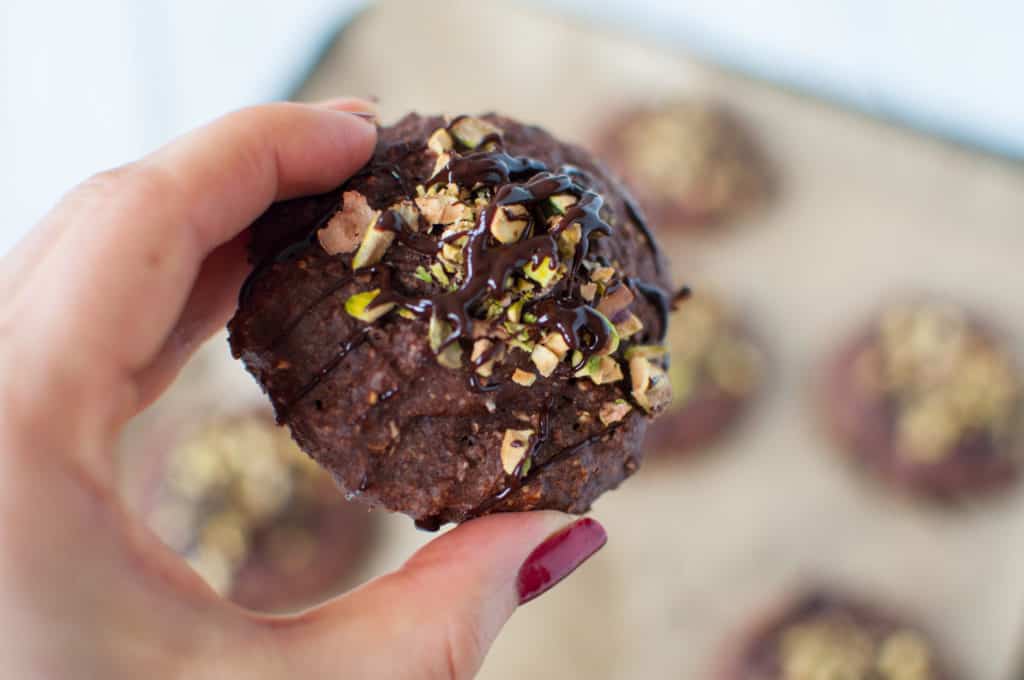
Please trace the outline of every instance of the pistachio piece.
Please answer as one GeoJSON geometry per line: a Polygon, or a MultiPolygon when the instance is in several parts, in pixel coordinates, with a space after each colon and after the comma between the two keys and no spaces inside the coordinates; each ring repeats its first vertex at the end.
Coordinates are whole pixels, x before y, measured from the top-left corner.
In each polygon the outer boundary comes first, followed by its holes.
{"type": "Polygon", "coordinates": [[[513,243],[519,240],[528,223],[528,210],[522,205],[504,206],[495,211],[489,228],[495,239],[504,244],[513,243]]]}
{"type": "MultiPolygon", "coordinates": [[[[493,341],[486,338],[479,338],[474,344],[471,353],[471,363],[476,364],[493,346],[493,341]]],[[[482,377],[486,378],[491,376],[493,372],[493,368],[498,357],[497,355],[493,355],[482,363],[475,367],[476,373],[482,377]]]]}
{"type": "Polygon", "coordinates": [[[599,418],[602,424],[607,426],[620,421],[632,410],[632,405],[622,398],[617,400],[603,404],[599,410],[599,418]]]}
{"type": "Polygon", "coordinates": [[[350,253],[358,247],[367,229],[375,223],[380,214],[369,206],[364,195],[353,191],[347,191],[342,194],[341,209],[332,216],[325,226],[317,231],[317,238],[322,248],[330,255],[345,254],[350,253]]]}
{"type": "Polygon", "coordinates": [[[427,142],[428,149],[439,154],[452,150],[454,147],[454,141],[446,128],[439,128],[432,133],[427,142]]]}
{"type": "Polygon", "coordinates": [[[522,299],[520,299],[509,306],[505,313],[508,320],[514,323],[520,323],[522,320],[522,311],[526,301],[522,299]]]}
{"type": "Polygon", "coordinates": [[[531,429],[519,430],[507,429],[504,434],[501,451],[501,460],[504,471],[508,474],[514,474],[517,468],[529,452],[530,440],[535,432],[531,429]]]}
{"type": "Polygon", "coordinates": [[[428,284],[433,283],[433,279],[429,271],[421,265],[418,265],[413,274],[414,277],[428,284]]]}
{"type": "Polygon", "coordinates": [[[557,367],[560,360],[558,356],[549,348],[541,344],[537,344],[531,353],[531,359],[534,364],[542,376],[549,377],[557,367]]]}
{"type": "Polygon", "coordinates": [[[438,319],[436,315],[432,315],[429,322],[428,329],[428,340],[430,348],[435,353],[439,352],[442,345],[448,338],[452,330],[448,322],[438,319]]]}
{"type": "Polygon", "coordinates": [[[600,301],[597,308],[599,312],[610,318],[615,316],[620,312],[628,308],[630,304],[634,301],[635,297],[630,287],[624,284],[620,284],[608,292],[600,301]]]}
{"type": "Polygon", "coordinates": [[[570,258],[574,255],[579,244],[582,238],[582,231],[580,225],[575,222],[568,227],[561,230],[558,234],[558,243],[559,255],[563,258],[570,258]]]}
{"type": "Polygon", "coordinates": [[[530,263],[526,264],[523,270],[527,278],[537,283],[543,288],[547,288],[556,280],[560,278],[558,268],[556,263],[552,261],[550,257],[544,257],[538,264],[530,263]]]}
{"type": "Polygon", "coordinates": [[[447,152],[438,154],[438,155],[431,173],[432,176],[438,175],[441,172],[446,168],[451,160],[451,154],[447,152]]]}
{"type": "Polygon", "coordinates": [[[537,377],[534,373],[517,368],[513,373],[511,377],[512,381],[524,387],[529,387],[533,385],[537,377]]]}
{"type": "Polygon", "coordinates": [[[631,377],[631,386],[634,396],[640,395],[646,393],[650,385],[651,369],[651,364],[646,358],[640,357],[634,357],[628,361],[631,377]]]}
{"type": "Polygon", "coordinates": [[[353,258],[352,265],[353,271],[378,263],[394,240],[395,235],[392,231],[377,228],[376,223],[366,230],[361,243],[353,258]]]}
{"type": "Polygon", "coordinates": [[[548,204],[553,211],[559,215],[563,215],[567,212],[568,208],[577,203],[577,198],[571,194],[558,194],[551,196],[548,200],[548,204]]]}
{"type": "Polygon", "coordinates": [[[638,357],[650,359],[653,358],[659,358],[663,356],[667,353],[667,348],[663,345],[633,345],[625,350],[624,356],[628,360],[638,357]]]}
{"type": "Polygon", "coordinates": [[[592,281],[600,283],[606,283],[611,280],[615,273],[615,269],[611,267],[604,266],[596,268],[592,273],[590,277],[592,281]]]}
{"type": "Polygon", "coordinates": [[[561,360],[566,356],[570,348],[565,339],[560,332],[550,332],[542,339],[541,344],[551,351],[561,360]]]}
{"type": "Polygon", "coordinates": [[[605,344],[597,353],[601,355],[609,355],[614,353],[619,348],[620,342],[620,337],[614,325],[600,311],[594,310],[601,317],[608,333],[608,338],[605,344]]]}
{"type": "Polygon", "coordinates": [[[438,262],[433,262],[430,267],[430,272],[441,286],[448,287],[450,284],[450,280],[443,266],[438,262]]]}
{"type": "Polygon", "coordinates": [[[346,301],[344,305],[346,312],[351,316],[367,323],[371,323],[389,312],[395,307],[395,303],[387,303],[371,306],[372,301],[381,293],[379,288],[351,295],[346,301]]]}
{"type": "Polygon", "coordinates": [[[609,356],[592,356],[580,370],[575,373],[575,377],[589,377],[597,385],[613,383],[623,379],[623,375],[620,364],[609,356]]]}
{"type": "Polygon", "coordinates": [[[664,409],[672,400],[672,392],[670,382],[664,369],[645,358],[636,356],[629,361],[629,365],[631,376],[632,395],[637,404],[649,413],[657,413],[664,409]]]}
{"type": "Polygon", "coordinates": [[[450,127],[452,136],[461,144],[470,149],[475,149],[489,136],[502,133],[501,129],[494,125],[481,119],[467,116],[457,119],[450,127]]]}
{"type": "Polygon", "coordinates": [[[636,315],[631,312],[627,312],[625,318],[615,325],[615,327],[620,339],[625,339],[630,337],[641,331],[644,327],[642,321],[636,315]]]}
{"type": "Polygon", "coordinates": [[[462,347],[456,342],[445,347],[437,356],[437,360],[439,364],[446,368],[453,369],[457,369],[461,368],[462,364],[461,358],[462,354],[462,347]]]}
{"type": "Polygon", "coordinates": [[[584,300],[592,303],[597,293],[598,287],[596,283],[589,282],[581,285],[580,288],[580,293],[584,300]]]}

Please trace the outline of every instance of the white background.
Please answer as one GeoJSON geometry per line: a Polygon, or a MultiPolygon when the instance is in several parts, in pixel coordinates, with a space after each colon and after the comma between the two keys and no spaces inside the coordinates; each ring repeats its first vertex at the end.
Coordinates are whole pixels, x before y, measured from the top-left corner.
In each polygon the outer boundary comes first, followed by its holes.
{"type": "MultiPolygon", "coordinates": [[[[97,170],[130,160],[169,138],[228,109],[285,95],[338,26],[364,2],[360,0],[94,0],[88,1],[0,0],[0,206],[0,253],[4,252],[69,186],[97,170]]],[[[916,125],[1009,154],[1024,156],[1024,38],[1024,3],[1011,1],[927,0],[792,0],[767,3],[756,0],[535,0],[541,3],[635,33],[639,38],[689,48],[727,64],[806,89],[822,92],[872,113],[909,121],[916,125]]]]}

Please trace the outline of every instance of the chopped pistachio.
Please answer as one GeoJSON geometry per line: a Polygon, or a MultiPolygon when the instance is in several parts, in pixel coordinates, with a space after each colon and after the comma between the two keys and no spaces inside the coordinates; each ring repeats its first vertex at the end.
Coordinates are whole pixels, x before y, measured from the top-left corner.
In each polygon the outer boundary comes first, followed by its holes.
{"type": "Polygon", "coordinates": [[[522,322],[529,324],[533,324],[537,323],[539,317],[535,314],[530,312],[525,312],[522,316],[522,322]]]}
{"type": "Polygon", "coordinates": [[[450,284],[450,280],[443,266],[438,262],[433,262],[430,267],[430,272],[441,286],[448,287],[450,284]]]}
{"type": "Polygon", "coordinates": [[[633,345],[626,349],[624,355],[628,361],[636,357],[649,358],[659,358],[663,356],[667,353],[667,348],[663,345],[633,345]]]}
{"type": "Polygon", "coordinates": [[[331,255],[351,253],[358,247],[367,229],[375,223],[380,213],[369,206],[365,196],[358,192],[348,191],[342,194],[342,208],[332,216],[325,226],[317,231],[317,238],[324,251],[331,255]]]}
{"type": "Polygon", "coordinates": [[[451,154],[447,152],[438,154],[438,156],[431,174],[436,175],[440,172],[447,166],[451,159],[451,154]]]}
{"type": "Polygon", "coordinates": [[[530,440],[535,432],[531,429],[519,430],[507,429],[504,434],[501,451],[501,460],[504,471],[508,474],[513,474],[529,452],[530,440]]]}
{"type": "Polygon", "coordinates": [[[427,145],[430,150],[440,154],[452,150],[454,146],[454,141],[446,128],[439,128],[432,133],[428,140],[427,145]]]}
{"type": "Polygon", "coordinates": [[[367,229],[358,250],[353,258],[352,267],[356,270],[375,264],[381,259],[394,240],[395,235],[392,231],[379,229],[374,225],[367,229]]]}
{"type": "Polygon", "coordinates": [[[608,356],[592,356],[580,370],[576,372],[575,377],[589,377],[594,383],[599,385],[616,382],[623,379],[623,374],[620,366],[617,361],[608,356]]]}
{"type": "Polygon", "coordinates": [[[569,207],[577,203],[577,198],[570,194],[558,194],[548,198],[548,204],[554,212],[560,215],[564,215],[569,207]]]}
{"type": "Polygon", "coordinates": [[[599,410],[599,419],[603,425],[608,426],[623,419],[632,409],[632,405],[622,398],[617,400],[603,404],[599,410]]]}
{"type": "Polygon", "coordinates": [[[631,377],[631,386],[634,396],[646,393],[650,385],[651,369],[651,364],[646,358],[640,357],[634,357],[628,361],[631,377]]]}
{"type": "Polygon", "coordinates": [[[584,300],[592,303],[597,293],[598,288],[597,284],[590,282],[580,285],[580,293],[584,300]]]}
{"type": "Polygon", "coordinates": [[[528,211],[523,205],[513,205],[511,206],[501,207],[495,211],[489,227],[491,233],[497,241],[504,244],[513,243],[519,240],[528,223],[528,211]]]}
{"type": "Polygon", "coordinates": [[[433,283],[433,279],[429,271],[421,265],[418,265],[413,274],[416,278],[426,283],[433,283]]]}
{"type": "Polygon", "coordinates": [[[591,274],[591,280],[595,282],[606,283],[611,280],[616,271],[613,267],[601,266],[594,270],[591,274]]]}
{"type": "Polygon", "coordinates": [[[437,356],[438,363],[446,368],[453,369],[461,368],[462,364],[461,358],[462,356],[462,348],[457,342],[453,342],[445,347],[437,356]]]}
{"type": "Polygon", "coordinates": [[[387,313],[395,307],[395,303],[387,303],[374,306],[370,306],[373,301],[380,293],[380,289],[375,289],[363,292],[352,295],[346,301],[344,306],[347,313],[355,318],[368,323],[371,323],[387,313]]]}
{"type": "Polygon", "coordinates": [[[630,337],[641,331],[644,327],[642,322],[633,312],[628,312],[626,317],[615,326],[620,339],[625,339],[630,337]]]}
{"type": "Polygon", "coordinates": [[[439,352],[441,347],[448,338],[452,331],[450,324],[444,320],[438,319],[436,315],[432,315],[429,322],[428,331],[428,339],[431,350],[436,353],[439,352]]]}
{"type": "Polygon", "coordinates": [[[474,149],[480,145],[486,137],[495,134],[499,134],[502,132],[500,128],[488,122],[478,118],[472,117],[463,117],[450,126],[452,135],[458,141],[464,146],[470,149],[474,149]]]}
{"type": "Polygon", "coordinates": [[[549,348],[541,344],[537,344],[531,353],[531,359],[534,364],[542,376],[549,377],[557,367],[560,360],[558,356],[549,348]]]}
{"type": "Polygon", "coordinates": [[[558,247],[560,256],[567,259],[573,257],[582,238],[582,230],[579,223],[575,222],[558,233],[558,247]]]}
{"type": "Polygon", "coordinates": [[[574,350],[571,356],[571,364],[574,368],[581,365],[583,361],[583,353],[578,350],[574,350]]]}
{"type": "Polygon", "coordinates": [[[493,341],[486,338],[482,338],[475,341],[472,348],[471,355],[471,361],[475,362],[493,347],[493,341]]]}
{"type": "Polygon", "coordinates": [[[667,375],[661,367],[642,357],[635,357],[629,361],[631,376],[632,397],[648,413],[655,413],[660,411],[672,401],[672,389],[667,375]]]}
{"type": "Polygon", "coordinates": [[[613,354],[618,348],[620,344],[620,337],[614,325],[599,311],[595,310],[598,315],[601,316],[608,332],[608,338],[605,345],[598,352],[598,354],[605,355],[613,354]]]}
{"type": "Polygon", "coordinates": [[[534,373],[517,368],[513,373],[511,378],[513,382],[525,387],[529,387],[533,385],[537,377],[534,373]]]}
{"type": "Polygon", "coordinates": [[[411,310],[404,308],[400,308],[397,313],[402,319],[412,320],[416,318],[416,316],[411,310]]]}
{"type": "Polygon", "coordinates": [[[520,323],[522,319],[522,311],[526,301],[521,299],[510,305],[506,311],[506,316],[508,320],[514,323],[520,323]]]}
{"type": "Polygon", "coordinates": [[[570,348],[565,339],[560,332],[555,331],[549,333],[543,338],[542,343],[545,347],[554,353],[560,360],[564,359],[570,348]]]}
{"type": "Polygon", "coordinates": [[[531,262],[524,267],[524,272],[527,277],[539,284],[542,288],[546,288],[552,284],[558,278],[559,272],[556,263],[552,261],[550,257],[545,257],[539,263],[535,264],[531,262]]]}

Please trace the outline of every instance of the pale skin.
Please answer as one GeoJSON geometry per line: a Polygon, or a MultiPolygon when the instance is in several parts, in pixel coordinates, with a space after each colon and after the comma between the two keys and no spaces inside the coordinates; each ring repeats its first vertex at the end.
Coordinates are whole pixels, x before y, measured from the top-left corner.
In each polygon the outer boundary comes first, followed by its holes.
{"type": "Polygon", "coordinates": [[[190,678],[469,678],[477,671],[490,644],[516,607],[515,574],[531,550],[570,519],[558,513],[542,512],[488,517],[467,523],[431,542],[398,570],[304,614],[276,619],[247,613],[218,596],[120,504],[115,486],[114,445],[121,427],[163,391],[196,347],[226,322],[247,269],[242,236],[246,226],[273,201],[334,188],[367,161],[376,138],[373,125],[349,113],[368,106],[356,100],[338,100],[318,105],[277,104],[236,111],[136,162],[96,176],[71,191],[0,264],[0,600],[0,657],[5,678],[190,678]]]}

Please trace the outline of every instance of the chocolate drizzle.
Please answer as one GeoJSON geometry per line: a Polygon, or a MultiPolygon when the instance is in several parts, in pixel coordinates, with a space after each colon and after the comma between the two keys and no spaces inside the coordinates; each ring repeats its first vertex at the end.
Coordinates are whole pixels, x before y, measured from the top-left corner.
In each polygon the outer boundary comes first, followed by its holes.
{"type": "Polygon", "coordinates": [[[291,409],[300,401],[317,387],[322,381],[326,377],[337,368],[348,354],[365,342],[368,332],[368,328],[363,328],[339,344],[339,350],[322,368],[318,370],[308,382],[304,384],[290,400],[282,404],[277,410],[277,420],[279,424],[283,423],[291,409]]]}

